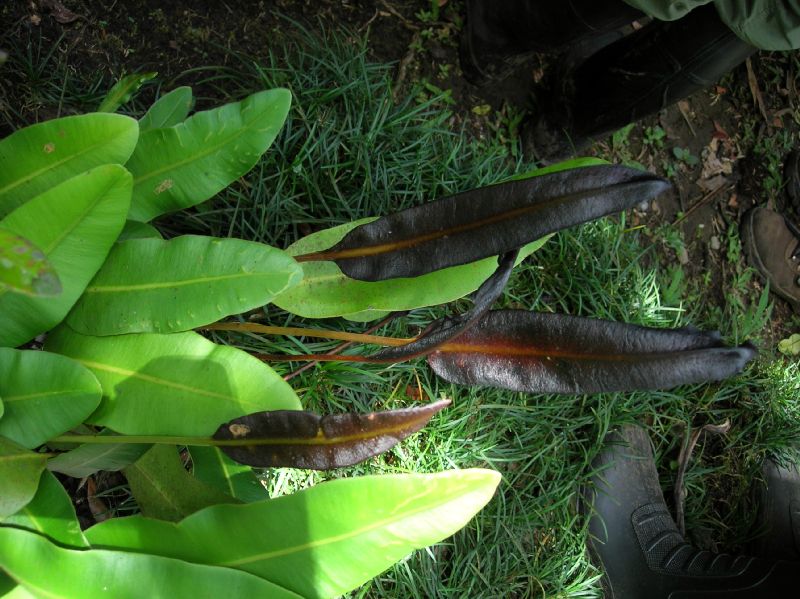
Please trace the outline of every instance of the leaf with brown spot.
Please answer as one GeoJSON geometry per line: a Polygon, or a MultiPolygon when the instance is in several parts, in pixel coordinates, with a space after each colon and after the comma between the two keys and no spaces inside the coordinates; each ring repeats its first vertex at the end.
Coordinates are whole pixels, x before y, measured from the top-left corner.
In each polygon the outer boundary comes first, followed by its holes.
{"type": "Polygon", "coordinates": [[[298,261],[333,260],[348,277],[366,281],[378,281],[400,277],[415,277],[437,270],[503,254],[556,231],[628,209],[665,191],[670,186],[667,181],[647,172],[623,166],[601,165],[559,171],[481,188],[451,196],[390,215],[355,228],[331,249],[298,257],[298,261]]]}
{"type": "Polygon", "coordinates": [[[680,385],[720,380],[738,373],[757,354],[753,346],[724,347],[717,332],[703,332],[692,328],[674,329],[657,329],[622,323],[556,314],[544,314],[518,310],[491,311],[478,323],[452,343],[447,343],[427,357],[435,373],[448,381],[461,384],[490,386],[525,392],[575,394],[620,391],[664,389],[680,385]]]}
{"type": "Polygon", "coordinates": [[[255,413],[231,421],[221,426],[214,435],[214,440],[226,442],[219,445],[220,449],[237,462],[258,467],[290,467],[323,470],[353,465],[386,451],[427,424],[431,417],[452,402],[441,400],[422,407],[361,414],[351,413],[320,416],[310,412],[281,410],[255,413]]]}

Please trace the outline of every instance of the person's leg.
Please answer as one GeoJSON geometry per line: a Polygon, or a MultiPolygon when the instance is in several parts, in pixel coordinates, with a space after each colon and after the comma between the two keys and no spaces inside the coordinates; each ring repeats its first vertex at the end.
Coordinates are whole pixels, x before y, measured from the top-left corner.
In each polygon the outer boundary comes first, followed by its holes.
{"type": "Polygon", "coordinates": [[[645,15],[620,0],[467,0],[467,20],[461,42],[460,55],[462,70],[466,78],[475,84],[484,84],[501,78],[533,52],[560,52],[582,42],[624,26],[645,15]]]}
{"type": "Polygon", "coordinates": [[[640,30],[605,47],[580,64],[569,77],[559,84],[537,125],[528,132],[527,150],[541,159],[560,159],[573,154],[591,141],[630,123],[655,113],[680,100],[711,85],[757,50],[740,39],[723,23],[712,5],[705,5],[694,10],[680,20],[669,22],[654,21],[640,30]]]}

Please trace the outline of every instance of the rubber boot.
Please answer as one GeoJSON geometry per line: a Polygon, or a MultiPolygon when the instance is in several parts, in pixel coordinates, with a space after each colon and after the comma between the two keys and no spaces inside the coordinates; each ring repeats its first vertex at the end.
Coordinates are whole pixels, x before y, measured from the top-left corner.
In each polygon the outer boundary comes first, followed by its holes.
{"type": "Polygon", "coordinates": [[[535,53],[558,53],[614,31],[645,15],[620,0],[568,0],[552,1],[530,0],[466,0],[467,17],[460,44],[460,62],[465,78],[476,85],[483,85],[503,78],[535,53]]]}
{"type": "Polygon", "coordinates": [[[768,459],[763,466],[764,483],[757,520],[762,533],[752,545],[752,550],[755,555],[776,559],[785,558],[800,561],[800,473],[795,465],[781,466],[768,459]]]}
{"type": "Polygon", "coordinates": [[[756,51],[754,47],[741,40],[722,22],[713,6],[709,4],[695,9],[679,20],[670,22],[654,21],[632,34],[601,49],[576,68],[570,78],[558,84],[550,101],[528,132],[523,133],[527,157],[553,161],[566,158],[583,149],[593,141],[632,122],[653,114],[694,93],[710,86],[756,51]]]}
{"type": "Polygon", "coordinates": [[[678,599],[718,597],[723,598],[782,598],[795,596],[797,588],[797,573],[800,563],[715,553],[695,549],[680,534],[665,504],[659,483],[649,439],[642,427],[627,426],[609,436],[607,446],[594,463],[593,488],[583,491],[583,509],[590,515],[588,544],[591,557],[605,572],[604,583],[607,599],[678,599]]]}

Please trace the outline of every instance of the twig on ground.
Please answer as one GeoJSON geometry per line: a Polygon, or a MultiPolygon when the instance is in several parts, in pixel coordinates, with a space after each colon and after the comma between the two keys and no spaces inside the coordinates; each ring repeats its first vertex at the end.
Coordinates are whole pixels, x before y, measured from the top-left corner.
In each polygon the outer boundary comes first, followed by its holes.
{"type": "Polygon", "coordinates": [[[736,186],[728,186],[722,185],[712,190],[706,194],[698,201],[695,203],[671,224],[674,226],[685,220],[685,219],[698,208],[706,204],[723,189],[727,189],[727,191],[733,191],[736,186]]]}
{"type": "Polygon", "coordinates": [[[748,82],[754,101],[758,107],[765,122],[770,126],[770,121],[767,112],[765,103],[761,92],[758,83],[750,58],[746,59],[746,66],[748,78],[748,82]]]}

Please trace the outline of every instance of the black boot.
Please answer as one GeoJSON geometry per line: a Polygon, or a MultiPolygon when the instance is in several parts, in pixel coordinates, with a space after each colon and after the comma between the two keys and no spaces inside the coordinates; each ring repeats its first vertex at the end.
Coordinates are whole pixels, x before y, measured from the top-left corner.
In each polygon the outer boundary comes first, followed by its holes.
{"type": "Polygon", "coordinates": [[[780,466],[768,459],[763,467],[764,485],[761,495],[758,521],[762,534],[757,538],[752,547],[753,553],[761,557],[791,559],[800,562],[800,473],[796,465],[780,466]]]}
{"type": "Polygon", "coordinates": [[[604,581],[607,599],[682,599],[707,597],[734,598],[781,598],[797,596],[797,573],[800,564],[788,561],[777,561],[701,551],[689,545],[679,532],[667,508],[660,488],[649,439],[642,428],[629,426],[609,435],[609,444],[593,465],[597,473],[593,478],[594,488],[583,492],[583,507],[591,515],[589,524],[590,536],[588,543],[591,556],[605,572],[604,581]]]}
{"type": "MultiPolygon", "coordinates": [[[[558,1],[526,0],[467,0],[467,19],[461,39],[460,52],[461,67],[466,79],[477,85],[483,85],[503,78],[530,57],[532,53],[558,53],[614,31],[645,15],[620,0],[562,0],[558,1]]],[[[609,42],[617,38],[612,36],[609,42]]]]}
{"type": "Polygon", "coordinates": [[[679,20],[670,22],[653,21],[638,31],[601,49],[576,68],[570,77],[556,85],[552,96],[535,123],[523,132],[527,157],[555,161],[566,158],[585,147],[588,143],[641,118],[654,114],[681,99],[710,86],[757,50],[740,39],[722,22],[711,4],[697,8],[679,20]]]}

